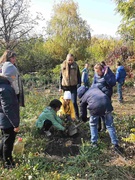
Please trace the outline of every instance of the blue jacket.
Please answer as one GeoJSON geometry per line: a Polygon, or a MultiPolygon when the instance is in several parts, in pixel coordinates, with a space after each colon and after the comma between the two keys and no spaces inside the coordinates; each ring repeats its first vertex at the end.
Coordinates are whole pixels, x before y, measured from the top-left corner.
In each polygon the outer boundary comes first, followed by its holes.
{"type": "Polygon", "coordinates": [[[87,86],[89,82],[88,72],[89,74],[89,72],[87,68],[84,68],[82,71],[81,82],[85,84],[83,85],[86,85],[87,86]]]}
{"type": "Polygon", "coordinates": [[[126,73],[126,72],[123,66],[118,66],[116,73],[116,81],[120,83],[123,83],[125,81],[126,73]]]}
{"type": "Polygon", "coordinates": [[[87,109],[90,110],[90,115],[95,116],[101,116],[105,115],[106,112],[111,112],[113,109],[111,102],[107,95],[104,94],[100,89],[96,88],[89,88],[85,93],[85,88],[84,91],[84,95],[82,96],[82,90],[81,87],[79,91],[78,89],[78,97],[81,97],[80,100],[80,114],[83,121],[86,121],[87,117],[87,109]],[[81,96],[80,94],[81,92],[81,96]]]}
{"type": "Polygon", "coordinates": [[[108,68],[108,72],[104,75],[102,77],[97,75],[96,73],[94,76],[94,78],[93,83],[91,87],[97,87],[111,99],[111,97],[113,93],[113,86],[117,85],[116,84],[115,74],[111,71],[109,67],[108,68]]]}
{"type": "Polygon", "coordinates": [[[11,86],[9,82],[6,78],[0,76],[0,128],[2,129],[6,129],[12,127],[16,128],[17,126],[18,128],[20,120],[19,113],[19,105],[17,97],[14,90],[11,86]]]}

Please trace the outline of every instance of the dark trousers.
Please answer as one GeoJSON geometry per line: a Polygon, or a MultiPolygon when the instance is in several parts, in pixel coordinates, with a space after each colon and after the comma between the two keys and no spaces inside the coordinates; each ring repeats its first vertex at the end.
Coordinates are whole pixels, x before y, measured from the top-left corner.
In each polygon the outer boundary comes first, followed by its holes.
{"type": "Polygon", "coordinates": [[[44,122],[43,129],[44,131],[48,131],[51,127],[52,126],[52,122],[49,120],[45,120],[44,122]]]}
{"type": "Polygon", "coordinates": [[[11,128],[5,129],[1,129],[2,135],[2,140],[0,144],[0,155],[2,158],[8,165],[12,164],[13,160],[12,161],[12,156],[13,146],[15,141],[16,133],[15,134],[14,129],[12,126],[11,128]]]}

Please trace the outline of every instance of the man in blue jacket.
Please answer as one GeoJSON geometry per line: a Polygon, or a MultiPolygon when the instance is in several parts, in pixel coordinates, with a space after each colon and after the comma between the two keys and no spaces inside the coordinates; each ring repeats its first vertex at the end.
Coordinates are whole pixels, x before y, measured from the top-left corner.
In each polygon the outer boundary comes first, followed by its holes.
{"type": "Polygon", "coordinates": [[[126,72],[124,67],[123,67],[119,61],[117,63],[116,80],[118,82],[117,85],[118,99],[121,104],[123,102],[122,87],[124,84],[126,76],[126,72]]]}
{"type": "Polygon", "coordinates": [[[110,100],[107,95],[103,93],[98,87],[90,88],[87,90],[85,86],[82,86],[78,88],[77,93],[78,91],[78,96],[80,99],[80,114],[83,121],[86,122],[87,120],[87,108],[90,112],[90,117],[89,121],[91,136],[91,142],[93,147],[97,147],[98,135],[98,131],[97,127],[99,119],[99,118],[104,116],[105,118],[105,123],[111,139],[112,144],[114,145],[114,149],[117,151],[119,151],[121,149],[119,145],[118,146],[118,141],[113,123],[113,117],[111,111],[112,113],[113,108],[110,100]]]}

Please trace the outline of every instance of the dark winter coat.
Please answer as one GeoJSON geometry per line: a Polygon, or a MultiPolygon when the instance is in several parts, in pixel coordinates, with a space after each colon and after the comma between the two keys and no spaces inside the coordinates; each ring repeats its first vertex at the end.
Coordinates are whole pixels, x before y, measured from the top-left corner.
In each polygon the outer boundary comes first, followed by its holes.
{"type": "Polygon", "coordinates": [[[102,116],[106,114],[104,113],[110,112],[114,109],[113,108],[111,104],[111,102],[107,95],[105,94],[99,89],[95,87],[93,88],[89,88],[85,93],[85,89],[84,90],[85,94],[81,97],[81,96],[83,94],[82,91],[83,91],[82,88],[78,89],[78,97],[80,97],[80,111],[81,117],[83,121],[86,121],[87,117],[87,109],[90,110],[90,115],[95,116],[102,116]]]}
{"type": "Polygon", "coordinates": [[[91,87],[97,87],[111,99],[111,97],[113,93],[113,86],[117,85],[116,84],[116,81],[115,74],[111,71],[109,67],[108,66],[108,70],[107,74],[103,75],[104,76],[99,76],[96,74],[95,73],[93,83],[91,87]]]}
{"type": "Polygon", "coordinates": [[[1,76],[0,77],[0,128],[2,129],[6,129],[12,127],[17,128],[19,125],[20,120],[19,113],[19,104],[17,98],[17,97],[14,90],[11,86],[9,81],[5,78],[1,76]]]}

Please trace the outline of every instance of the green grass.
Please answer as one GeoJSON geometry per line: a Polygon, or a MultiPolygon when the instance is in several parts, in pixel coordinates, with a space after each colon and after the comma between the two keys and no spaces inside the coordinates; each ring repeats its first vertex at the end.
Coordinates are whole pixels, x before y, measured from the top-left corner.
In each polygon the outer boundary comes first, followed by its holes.
{"type": "MultiPolygon", "coordinates": [[[[18,135],[24,139],[25,143],[25,149],[23,155],[13,155],[16,162],[16,168],[11,170],[7,170],[2,168],[2,164],[1,162],[0,175],[0,180],[10,180],[14,179],[19,180],[36,180],[34,179],[43,180],[105,180],[122,180],[131,179],[131,180],[135,178],[135,164],[132,160],[131,164],[126,162],[123,166],[119,164],[111,164],[110,161],[113,155],[114,160],[117,156],[112,153],[110,146],[110,142],[102,140],[102,137],[99,141],[99,148],[94,149],[90,146],[90,142],[81,138],[81,143],[79,149],[79,154],[75,156],[70,156],[59,159],[61,160],[47,158],[44,153],[48,140],[44,135],[39,134],[35,126],[35,123],[39,115],[42,111],[49,103],[53,98],[58,98],[59,96],[54,96],[47,94],[47,95],[43,92],[38,92],[33,90],[33,92],[29,92],[25,97],[26,103],[26,107],[21,109],[20,113],[21,117],[20,131],[18,135]]],[[[127,133],[129,132],[129,129],[135,126],[134,121],[132,121],[133,117],[127,117],[124,115],[121,121],[117,119],[117,114],[115,114],[115,120],[117,132],[120,139],[127,133]]],[[[82,128],[82,132],[84,129],[89,132],[89,128],[86,124],[82,128]]],[[[103,138],[109,135],[105,133],[100,134],[103,138]]]]}

